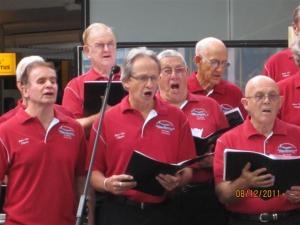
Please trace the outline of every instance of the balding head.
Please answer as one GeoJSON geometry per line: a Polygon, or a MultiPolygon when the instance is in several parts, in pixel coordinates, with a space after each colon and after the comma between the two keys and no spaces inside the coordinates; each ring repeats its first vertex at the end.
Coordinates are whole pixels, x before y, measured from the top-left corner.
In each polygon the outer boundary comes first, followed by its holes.
{"type": "Polygon", "coordinates": [[[282,98],[279,94],[279,90],[276,82],[272,79],[266,76],[261,75],[257,75],[249,80],[246,85],[245,92],[245,97],[241,99],[244,106],[251,118],[251,122],[256,130],[263,135],[268,136],[272,130],[278,113],[280,108],[282,104],[282,98]]]}
{"type": "Polygon", "coordinates": [[[254,94],[255,90],[261,88],[262,86],[266,86],[273,87],[274,90],[278,93],[279,93],[279,91],[278,87],[276,83],[272,78],[262,75],[258,75],[250,79],[247,83],[245,87],[245,96],[250,96],[254,94]]]}
{"type": "Polygon", "coordinates": [[[208,37],[203,39],[199,41],[198,41],[195,47],[195,55],[206,55],[208,50],[208,49],[217,47],[218,48],[222,49],[226,51],[226,47],[225,45],[221,40],[214,37],[208,37]]]}

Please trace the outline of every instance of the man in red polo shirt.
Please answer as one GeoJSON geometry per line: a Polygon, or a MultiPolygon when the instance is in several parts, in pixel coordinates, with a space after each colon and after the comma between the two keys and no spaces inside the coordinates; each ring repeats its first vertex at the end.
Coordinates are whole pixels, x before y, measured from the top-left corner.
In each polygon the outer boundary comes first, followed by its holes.
{"type": "MultiPolygon", "coordinates": [[[[292,76],[279,82],[278,83],[280,94],[284,97],[284,101],[280,111],[279,118],[287,122],[300,126],[300,119],[299,115],[300,111],[300,71],[299,71],[292,76]]],[[[296,65],[299,67],[300,65],[300,37],[298,36],[295,41],[291,47],[291,49],[293,53],[293,57],[295,60],[296,65]]]]}
{"type": "Polygon", "coordinates": [[[228,61],[228,55],[226,47],[224,43],[220,40],[216,38],[212,37],[208,37],[201,40],[196,44],[194,61],[197,67],[197,72],[195,72],[189,77],[188,82],[188,87],[189,91],[195,94],[204,95],[211,97],[217,101],[221,105],[223,112],[225,112],[237,107],[238,107],[245,117],[246,113],[240,101],[243,95],[239,87],[232,83],[223,79],[224,71],[230,64],[228,61]]]}
{"type": "MultiPolygon", "coordinates": [[[[284,79],[289,77],[296,73],[299,69],[299,68],[295,63],[294,58],[292,54],[291,48],[287,48],[272,55],[267,59],[264,65],[262,72],[263,75],[266,75],[270,77],[277,82],[284,79]]],[[[300,19],[299,21],[300,4],[294,11],[292,20],[292,25],[295,36],[298,36],[300,29],[300,19]]]]}
{"type": "MultiPolygon", "coordinates": [[[[169,219],[166,207],[165,200],[167,196],[167,191],[171,191],[178,187],[187,183],[192,176],[192,172],[191,168],[186,168],[175,175],[165,174],[160,174],[155,178],[166,191],[163,195],[154,195],[146,193],[133,189],[137,185],[132,176],[125,174],[127,165],[134,150],[137,150],[159,161],[167,163],[175,163],[195,157],[196,153],[188,121],[183,112],[176,108],[159,100],[155,95],[157,90],[160,71],[160,64],[154,52],[143,48],[137,48],[130,51],[124,63],[124,68],[121,78],[124,87],[129,93],[121,102],[106,111],[104,118],[91,179],[91,183],[93,188],[98,191],[105,192],[107,197],[102,204],[100,214],[100,218],[97,225],[169,225],[169,219]]],[[[98,122],[97,120],[93,125],[91,132],[89,147],[90,154],[96,134],[96,129],[98,122]]]]}
{"type": "MultiPolygon", "coordinates": [[[[188,72],[186,63],[182,55],[178,52],[174,50],[165,50],[158,54],[161,65],[161,70],[159,84],[159,92],[157,96],[165,101],[170,103],[181,109],[185,114],[189,121],[193,136],[204,138],[221,129],[228,127],[227,121],[219,105],[214,99],[205,96],[190,94],[187,89],[187,82],[188,72]]],[[[213,155],[202,161],[194,170],[192,180],[174,199],[175,204],[179,201],[179,207],[175,207],[174,219],[178,215],[182,224],[191,225],[201,224],[212,225],[225,224],[224,208],[218,201],[215,195],[214,188],[212,165],[213,155]]]]}
{"type": "Polygon", "coordinates": [[[4,211],[6,215],[6,225],[13,225],[22,224],[27,225],[51,225],[55,224],[66,225],[74,225],[78,199],[80,192],[79,185],[81,185],[85,171],[84,168],[86,153],[86,147],[85,136],[82,128],[76,121],[55,109],[54,105],[57,95],[57,80],[56,73],[52,64],[41,61],[36,61],[27,65],[25,70],[22,74],[20,81],[22,96],[26,103],[26,108],[20,107],[13,118],[11,118],[1,124],[0,129],[0,181],[6,174],[8,177],[7,188],[4,207],[4,211]]]}
{"type": "MultiPolygon", "coordinates": [[[[84,116],[84,81],[104,80],[108,80],[108,76],[111,70],[112,66],[114,66],[116,61],[116,39],[114,34],[111,28],[104,24],[100,23],[93,23],[85,30],[82,37],[84,45],[83,48],[84,53],[89,59],[91,63],[91,67],[89,71],[73,79],[69,82],[65,88],[63,96],[62,105],[68,110],[73,113],[74,116],[77,120],[86,130],[88,132],[92,124],[96,120],[98,113],[90,116],[84,116]]],[[[119,80],[119,74],[113,75],[113,80],[119,80]]]]}
{"type": "Polygon", "coordinates": [[[277,118],[277,114],[282,104],[282,99],[275,81],[270,78],[263,75],[259,75],[249,80],[245,89],[245,96],[242,100],[243,104],[249,115],[243,124],[227,132],[217,140],[214,162],[214,173],[216,184],[216,192],[220,199],[226,206],[230,213],[229,225],[256,225],[265,224],[288,225],[298,224],[300,221],[300,186],[292,186],[284,195],[280,195],[275,191],[270,199],[264,200],[253,193],[250,189],[265,187],[267,189],[274,184],[274,179],[273,175],[267,172],[265,167],[253,171],[250,169],[251,165],[247,163],[241,172],[240,177],[232,181],[223,181],[223,171],[224,161],[223,154],[225,149],[233,149],[253,151],[268,155],[291,156],[300,156],[300,144],[299,140],[300,132],[300,128],[285,122],[277,118]],[[240,192],[247,193],[242,197],[236,194],[240,192]],[[290,148],[283,147],[283,145],[290,148]]]}

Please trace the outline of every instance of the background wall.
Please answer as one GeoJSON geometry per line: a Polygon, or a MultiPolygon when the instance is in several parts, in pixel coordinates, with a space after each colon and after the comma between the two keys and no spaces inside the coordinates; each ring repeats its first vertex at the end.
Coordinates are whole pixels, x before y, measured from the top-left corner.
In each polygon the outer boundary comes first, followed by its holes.
{"type": "Polygon", "coordinates": [[[294,9],[300,2],[299,0],[192,0],[94,0],[90,0],[90,23],[98,21],[105,23],[115,28],[115,32],[119,42],[154,42],[187,41],[194,41],[209,36],[214,36],[224,40],[274,40],[287,39],[288,30],[288,26],[291,22],[291,17],[294,9]]]}

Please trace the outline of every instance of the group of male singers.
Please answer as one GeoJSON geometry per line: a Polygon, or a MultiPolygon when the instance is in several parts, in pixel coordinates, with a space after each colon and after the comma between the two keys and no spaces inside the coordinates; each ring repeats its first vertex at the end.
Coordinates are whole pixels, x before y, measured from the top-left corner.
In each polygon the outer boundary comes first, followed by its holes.
{"type": "MultiPolygon", "coordinates": [[[[116,38],[111,28],[104,24],[94,22],[83,33],[84,52],[91,62],[90,71],[71,80],[66,86],[61,107],[55,104],[57,93],[57,76],[52,64],[37,56],[24,57],[18,65],[16,76],[17,85],[22,97],[17,107],[8,113],[0,117],[0,180],[5,180],[7,187],[4,209],[7,225],[51,225],[55,224],[68,225],[75,225],[75,217],[85,173],[88,167],[96,136],[100,135],[90,182],[92,189],[99,193],[95,208],[89,211],[96,216],[89,219],[89,225],[121,225],[159,224],[163,225],[228,224],[291,224],[300,221],[298,214],[300,207],[300,186],[294,186],[281,196],[274,196],[269,202],[256,198],[237,199],[234,194],[237,189],[246,190],[262,186],[269,187],[273,185],[272,174],[265,174],[264,168],[251,172],[250,165],[246,165],[239,178],[233,181],[223,181],[221,175],[223,171],[223,152],[225,148],[254,148],[249,150],[262,151],[266,154],[285,155],[278,146],[286,141],[294,146],[292,155],[300,155],[300,145],[296,138],[300,133],[300,128],[283,122],[276,117],[282,103],[278,87],[273,80],[264,76],[256,76],[248,81],[244,97],[239,87],[223,79],[223,74],[229,65],[227,48],[221,40],[211,37],[200,40],[196,45],[194,61],[198,69],[190,77],[188,68],[183,56],[177,51],[169,49],[157,54],[146,48],[133,48],[125,58],[121,73],[115,74],[112,80],[121,80],[123,87],[129,93],[119,104],[107,108],[103,120],[102,131],[98,134],[99,113],[84,117],[84,82],[92,80],[107,80],[116,59],[116,38]],[[196,151],[193,136],[203,138],[229,125],[223,113],[235,107],[239,108],[246,120],[244,124],[227,132],[216,144],[216,157],[211,156],[190,167],[186,167],[175,174],[158,174],[155,179],[166,191],[160,195],[154,195],[136,190],[137,184],[133,176],[126,174],[126,168],[134,149],[163,163],[175,163],[196,157],[196,151]],[[234,144],[238,138],[244,139],[234,144]]],[[[213,153],[215,145],[209,150],[213,153]]]]}

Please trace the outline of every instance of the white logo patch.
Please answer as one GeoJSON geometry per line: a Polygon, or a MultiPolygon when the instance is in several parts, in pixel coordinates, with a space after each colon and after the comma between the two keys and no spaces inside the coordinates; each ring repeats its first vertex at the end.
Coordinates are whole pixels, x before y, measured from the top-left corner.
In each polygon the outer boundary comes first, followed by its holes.
{"type": "Polygon", "coordinates": [[[114,137],[118,140],[123,139],[125,136],[125,132],[122,132],[114,134],[114,137]]]}
{"type": "Polygon", "coordinates": [[[292,107],[296,109],[300,109],[300,103],[292,103],[292,107]]]}
{"type": "Polygon", "coordinates": [[[29,142],[29,138],[22,138],[24,139],[20,139],[18,140],[19,144],[24,145],[24,144],[28,144],[29,142]]]}
{"type": "Polygon", "coordinates": [[[157,122],[155,126],[159,129],[160,129],[163,134],[165,134],[170,135],[173,130],[175,130],[175,128],[172,122],[165,120],[161,120],[157,122]]]}
{"type": "Polygon", "coordinates": [[[61,133],[64,137],[64,138],[71,139],[75,136],[75,132],[73,128],[66,126],[60,126],[58,130],[60,134],[61,133]]]}

